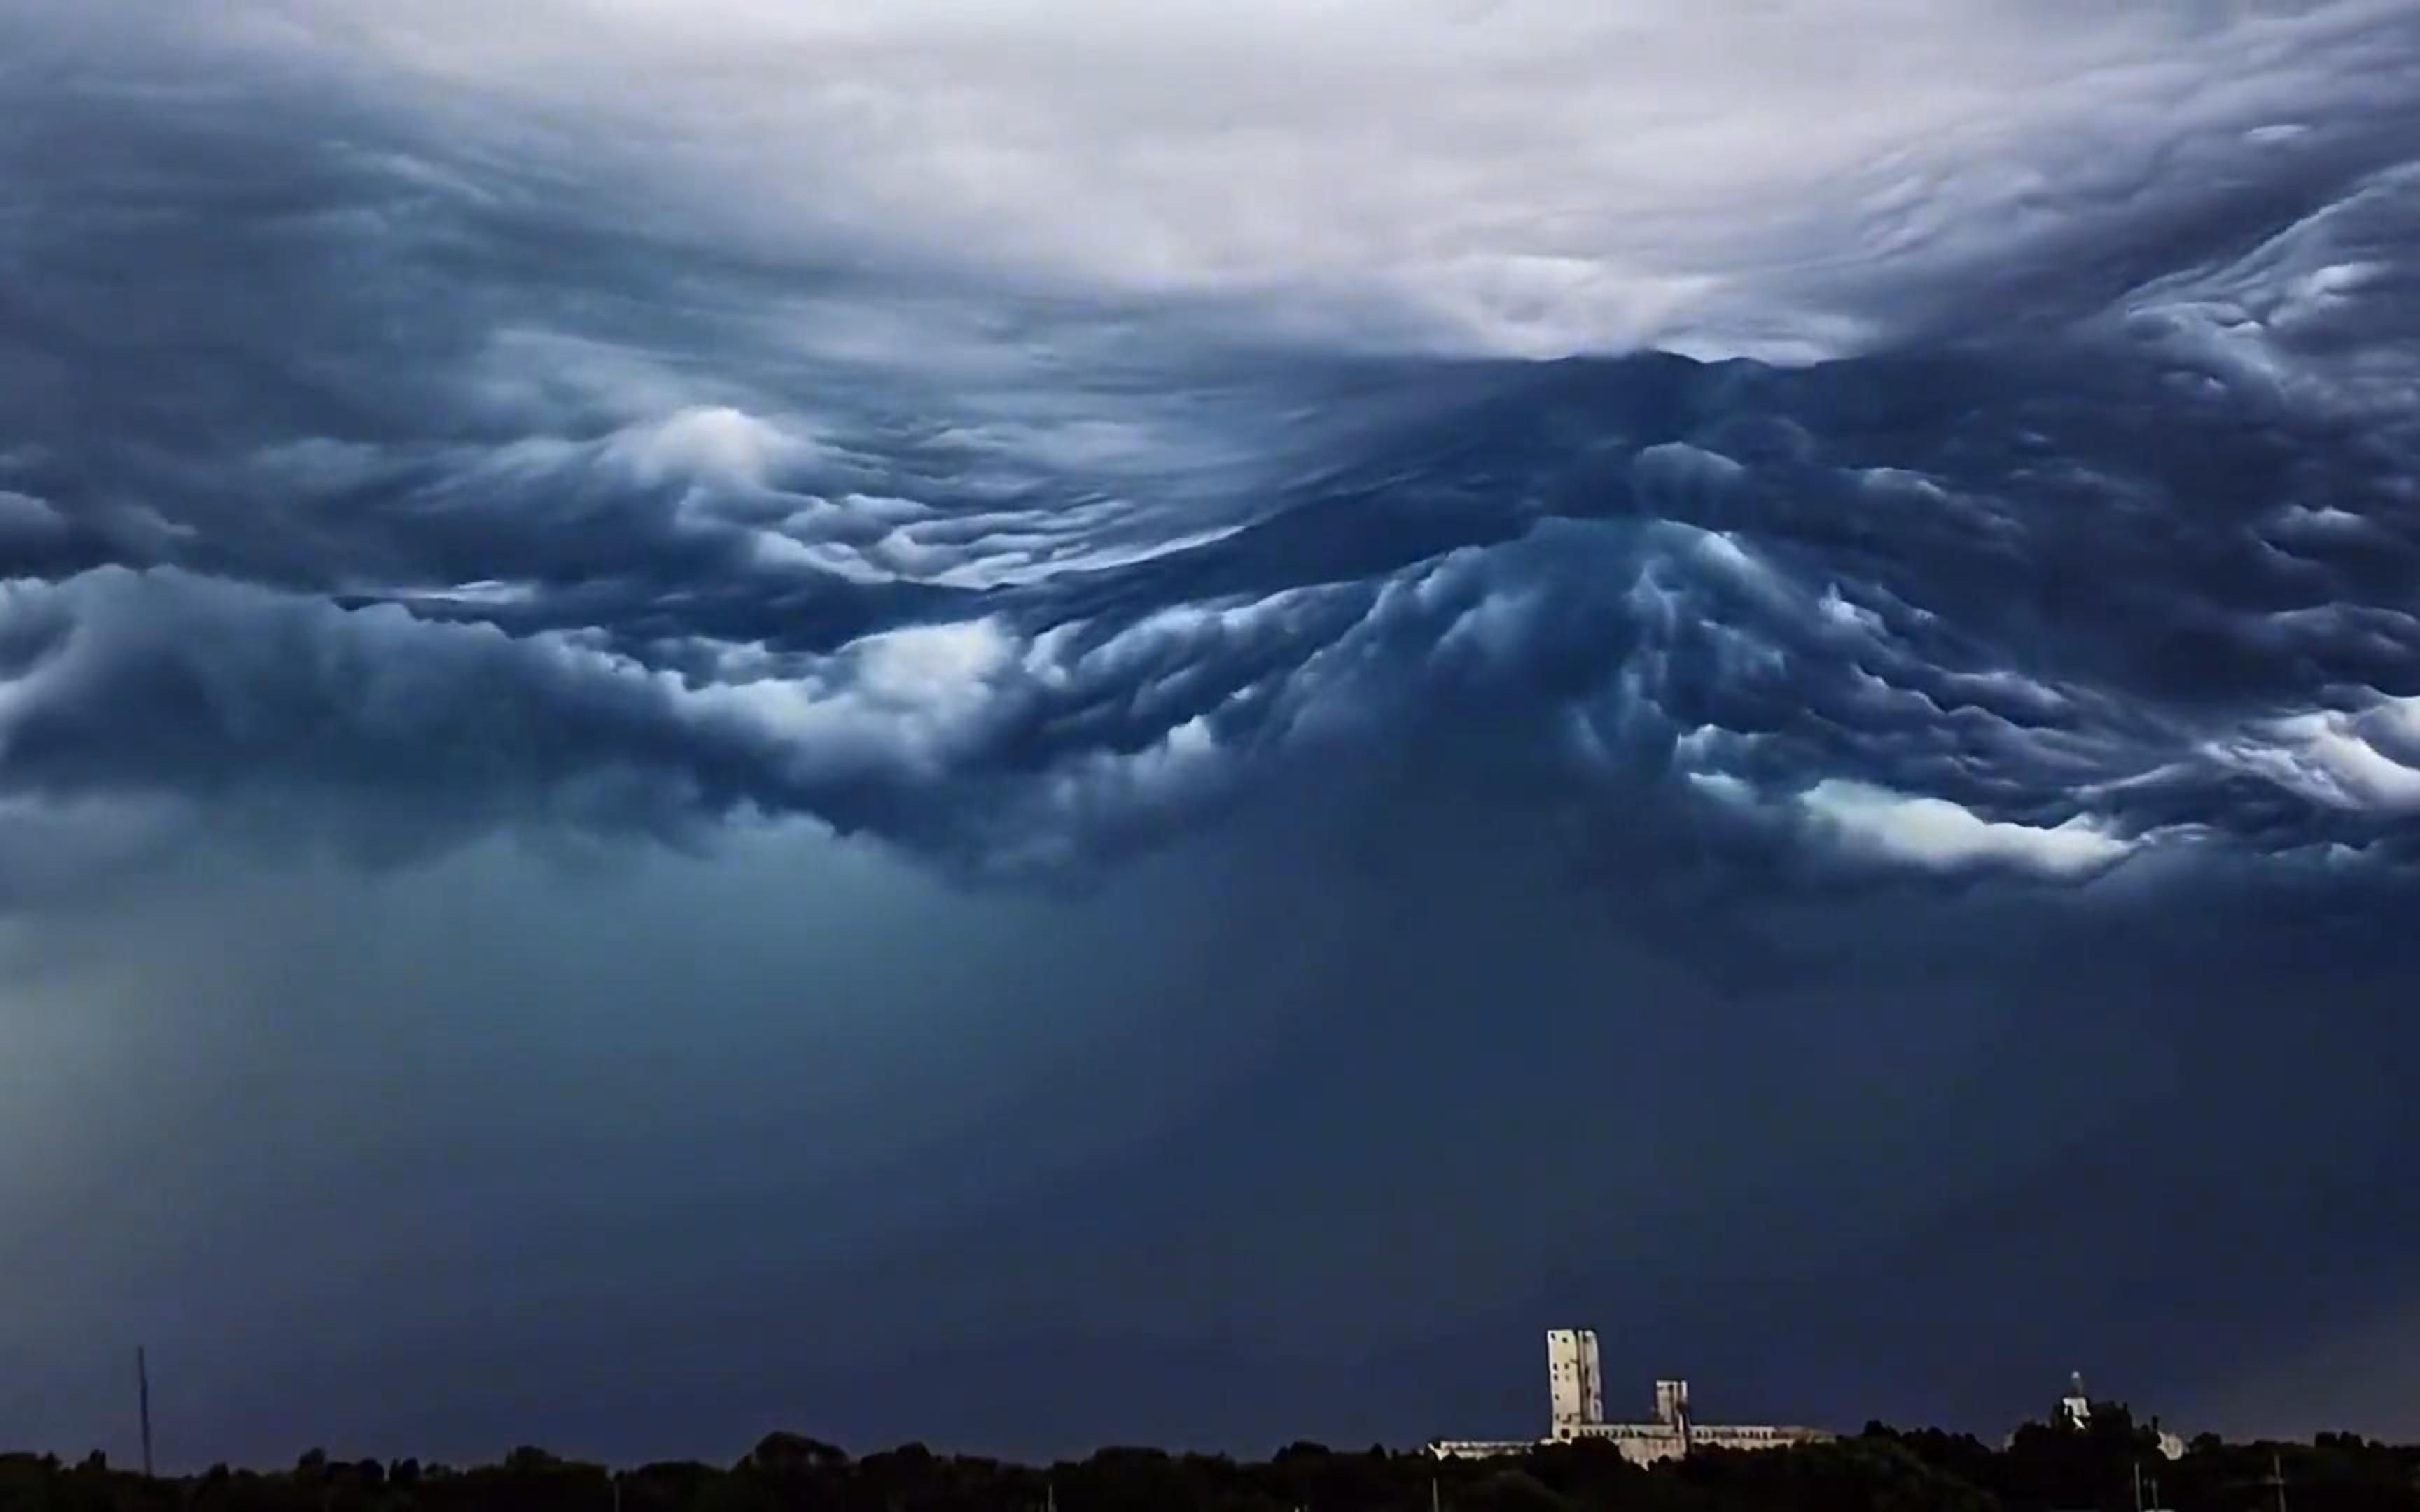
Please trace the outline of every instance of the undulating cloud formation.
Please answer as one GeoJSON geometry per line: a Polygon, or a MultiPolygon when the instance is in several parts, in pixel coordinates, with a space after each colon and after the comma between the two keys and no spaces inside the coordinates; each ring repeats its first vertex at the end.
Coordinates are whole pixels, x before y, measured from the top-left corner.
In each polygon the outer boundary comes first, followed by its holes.
{"type": "Polygon", "coordinates": [[[677,830],[743,813],[804,814],[979,866],[1052,865],[1199,813],[1277,753],[1456,687],[1554,708],[1571,764],[1677,802],[1725,805],[1780,839],[1939,871],[1993,866],[2072,881],[2161,847],[2243,848],[2285,865],[2388,865],[2420,790],[2412,581],[2414,41],[2395,7],[2046,18],[2006,7],[1924,23],[1899,5],[1600,23],[1558,8],[1176,8],[1136,28],[1083,8],[909,5],[857,20],[807,8],[538,5],[504,23],[443,4],[21,20],[10,158],[6,779],[17,823],[54,824],[54,806],[272,795],[343,826],[410,794],[451,834],[530,819],[677,830]]]}
{"type": "MultiPolygon", "coordinates": [[[[2108,994],[2112,1043],[2164,1041],[2144,995],[2210,995],[2211,1086],[2249,1087],[2237,1053],[2324,976],[2340,1005],[2386,1003],[2420,853],[2420,23],[2409,2],[1573,4],[1539,0],[902,1],[866,7],[745,0],[101,0],[0,10],[0,910],[26,1006],[97,965],[77,938],[216,866],[427,879],[492,865],[498,842],[713,873],[782,896],[767,836],[837,833],[911,902],[864,909],[869,941],[926,923],[1088,1005],[1080,1032],[1028,982],[1025,1047],[1105,1033],[1126,986],[1184,1003],[1210,1064],[1248,1064],[1384,978],[1389,893],[1568,1011],[1580,1043],[1619,1057],[1628,1033],[1580,1004],[1611,974],[1718,1024],[1740,994],[1828,1001],[1876,1055],[1965,1035],[1939,983],[2000,972],[1964,1009],[1994,1026],[2055,956],[2059,994],[2108,994]],[[1264,1010],[1205,1005],[1180,965],[1102,966],[1260,888],[1253,950],[1332,908],[1334,950],[1259,982],[1264,1010]],[[1090,895],[1080,924],[1016,912],[1090,895]]],[[[1322,1126],[1281,1117],[1285,1146],[1342,1183],[1439,1150],[1427,1133],[1317,1157],[1322,1126]]],[[[1980,1220],[1900,1211],[1864,1179],[1862,1255],[1980,1220]]],[[[2056,1057],[2002,1046],[2016,1090],[1972,1117],[2018,1131],[2056,1057]]],[[[1741,1131],[1793,1103],[1750,1072],[1703,1103],[1741,1131]]],[[[1792,1202],[1712,1153],[1715,1202],[1783,1213],[1792,1202]]],[[[2408,1216],[2378,1211],[2341,1255],[2420,1254],[2408,1216]]],[[[1445,1054],[1464,1002],[1405,1011],[1402,1042],[1445,1054]]],[[[917,1018],[910,956],[878,952],[884,1022],[917,1018]]],[[[1509,1118],[1523,1060],[1509,1049],[1466,1116],[1509,1118]]],[[[1471,1285],[1515,1286],[1522,1207],[1471,1285]]],[[[2159,1134],[2166,1170],[2245,1154],[2159,1134]]],[[[1974,1153],[1999,1200],[2031,1180],[1974,1153]]],[[[1026,1446],[1084,1427],[986,1426],[1026,1446]]],[[[1559,1305],[1612,1307],[1561,1271],[1559,1305]]],[[[1106,1114],[1094,1149],[1148,1141],[1106,1114]]],[[[1762,1042],[1805,1005],[1737,1024],[1762,1042]]]]}

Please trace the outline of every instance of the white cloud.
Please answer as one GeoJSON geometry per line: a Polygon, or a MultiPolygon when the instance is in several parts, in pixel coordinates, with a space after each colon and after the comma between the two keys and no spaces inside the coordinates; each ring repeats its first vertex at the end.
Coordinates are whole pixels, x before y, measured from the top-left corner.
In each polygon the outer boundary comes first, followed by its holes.
{"type": "Polygon", "coordinates": [[[2391,814],[2420,812],[2420,699],[2385,699],[2363,713],[2322,710],[2269,721],[2244,735],[2210,744],[2204,752],[2219,764],[2260,776],[2319,804],[2339,810],[2391,814]]]}
{"type": "Polygon", "coordinates": [[[1752,807],[1758,798],[1754,789],[1744,780],[1727,772],[1692,772],[1685,773],[1686,780],[1697,790],[1728,805],[1738,808],[1752,807]]]}
{"type": "Polygon", "coordinates": [[[997,621],[983,619],[953,624],[912,626],[867,637],[850,648],[859,667],[860,686],[879,699],[911,706],[943,706],[972,696],[993,673],[1014,659],[1016,648],[997,621]]]}
{"type": "Polygon", "coordinates": [[[619,431],[605,443],[604,455],[609,461],[628,470],[639,483],[654,486],[671,479],[719,484],[729,487],[762,488],[775,471],[813,458],[815,449],[810,441],[772,423],[726,406],[689,406],[660,420],[619,431]]]}
{"type": "Polygon", "coordinates": [[[2007,866],[2058,879],[2076,879],[2098,873],[2132,853],[2135,846],[2081,815],[2053,828],[1985,820],[1959,804],[1936,797],[1908,795],[1868,784],[1834,779],[1822,781],[1799,796],[1799,807],[1848,848],[1879,858],[1939,872],[1980,866],[2007,866]]]}

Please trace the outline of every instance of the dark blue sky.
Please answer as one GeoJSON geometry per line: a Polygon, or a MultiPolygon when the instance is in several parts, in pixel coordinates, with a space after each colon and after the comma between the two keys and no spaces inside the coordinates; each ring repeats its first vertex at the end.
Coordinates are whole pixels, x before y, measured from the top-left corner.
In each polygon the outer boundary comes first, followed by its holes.
{"type": "Polygon", "coordinates": [[[1709,1414],[1856,1426],[1871,1415],[1993,1430],[2040,1407],[2071,1370],[2186,1429],[2416,1433],[2408,1372],[2420,1211],[2403,1194],[2420,761],[2420,34],[2403,5],[1661,8],[1181,5],[1112,28],[1099,0],[837,9],[535,0],[504,21],[462,4],[114,1],[0,15],[0,1439],[129,1452],[132,1349],[148,1347],[169,1464],[334,1453],[730,1457],[767,1428],[1037,1456],[1133,1440],[1235,1448],[1524,1432],[1543,1415],[1538,1332],[1598,1327],[1614,1392],[1683,1373],[1709,1414]]]}

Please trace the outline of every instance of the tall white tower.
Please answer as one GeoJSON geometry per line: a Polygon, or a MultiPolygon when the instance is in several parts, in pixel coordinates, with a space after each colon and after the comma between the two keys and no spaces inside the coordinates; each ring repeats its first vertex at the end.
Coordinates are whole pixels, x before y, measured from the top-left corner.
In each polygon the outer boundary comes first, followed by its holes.
{"type": "Polygon", "coordinates": [[[1655,1421],[1666,1427],[1685,1429],[1688,1417],[1688,1383],[1684,1381],[1665,1380],[1655,1382],[1655,1421]]]}
{"type": "Polygon", "coordinates": [[[1604,1416],[1597,1335],[1592,1330],[1548,1330],[1546,1339],[1549,1371],[1552,1427],[1558,1430],[1603,1423],[1604,1416]]]}
{"type": "Polygon", "coordinates": [[[2088,1427],[2091,1416],[2091,1406],[2079,1372],[2071,1375],[2071,1392],[2061,1402],[2061,1414],[2066,1426],[2079,1429],[2088,1427]]]}

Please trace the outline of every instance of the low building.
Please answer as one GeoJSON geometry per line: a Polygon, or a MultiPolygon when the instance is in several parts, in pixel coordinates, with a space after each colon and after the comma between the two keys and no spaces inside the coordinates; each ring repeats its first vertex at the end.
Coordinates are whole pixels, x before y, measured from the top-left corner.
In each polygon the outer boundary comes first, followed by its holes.
{"type": "Polygon", "coordinates": [[[1538,1447],[1542,1440],[1434,1440],[1425,1446],[1432,1456],[1438,1458],[1479,1458],[1525,1454],[1538,1447]]]}
{"type": "MultiPolygon", "coordinates": [[[[2089,1430],[2093,1416],[2092,1403],[2086,1390],[2080,1372],[2071,1373],[2069,1392],[2060,1401],[2056,1419],[2058,1426],[2072,1431],[2089,1430]]],[[[2180,1435],[2163,1429],[2156,1415],[2149,1424],[2149,1429],[2154,1436],[2159,1453],[2169,1461],[2180,1460],[2187,1451],[2187,1443],[2180,1435]]],[[[2003,1439],[2003,1450],[2013,1445],[2016,1435],[2013,1430],[2003,1439]]]]}
{"type": "Polygon", "coordinates": [[[1478,1458],[1524,1453],[1540,1446],[1584,1442],[1610,1442],[1626,1458],[1642,1465],[1683,1457],[1699,1448],[1766,1449],[1829,1441],[1836,1436],[1816,1428],[1768,1425],[1712,1425],[1696,1423],[1690,1414],[1688,1382],[1676,1380],[1656,1381],[1652,1421],[1612,1424],[1604,1420],[1598,1343],[1591,1330],[1553,1330],[1547,1335],[1550,1412],[1549,1432],[1535,1441],[1436,1440],[1427,1449],[1437,1458],[1478,1458]]]}

